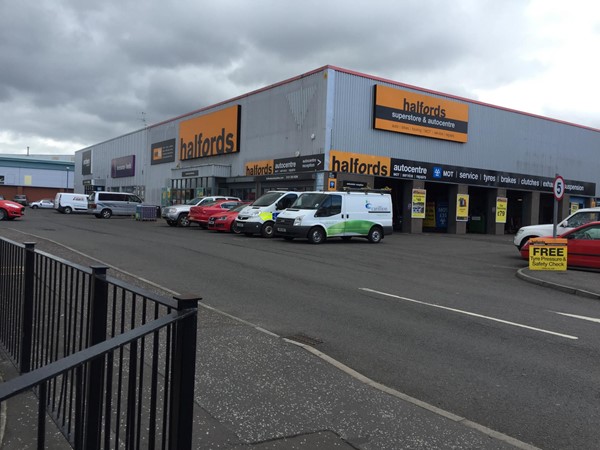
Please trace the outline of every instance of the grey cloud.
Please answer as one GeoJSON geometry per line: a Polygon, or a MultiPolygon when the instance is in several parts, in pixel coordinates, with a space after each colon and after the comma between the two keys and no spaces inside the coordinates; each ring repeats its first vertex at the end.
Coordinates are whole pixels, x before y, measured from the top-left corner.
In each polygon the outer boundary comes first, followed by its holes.
{"type": "Polygon", "coordinates": [[[277,0],[144,2],[130,0],[94,2],[71,0],[24,0],[20,2],[0,1],[0,123],[15,135],[39,135],[46,138],[91,144],[140,128],[142,110],[150,124],[159,122],[329,64],[434,90],[476,99],[474,92],[530,78],[541,70],[538,64],[519,56],[535,50],[524,15],[526,5],[521,1],[463,0],[450,3],[440,2],[377,0],[362,2],[304,0],[298,3],[277,0]]]}

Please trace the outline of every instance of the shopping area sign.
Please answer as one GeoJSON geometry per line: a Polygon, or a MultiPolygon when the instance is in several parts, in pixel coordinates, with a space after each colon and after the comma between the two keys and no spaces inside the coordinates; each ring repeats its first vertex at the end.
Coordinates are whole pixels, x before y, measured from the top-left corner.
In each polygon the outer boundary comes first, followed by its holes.
{"type": "Polygon", "coordinates": [[[319,171],[324,169],[324,155],[321,154],[296,157],[276,159],[270,160],[254,161],[246,163],[245,168],[245,176],[251,176],[279,175],[292,174],[300,172],[310,172],[319,171]]]}
{"type": "MultiPolygon", "coordinates": [[[[336,150],[330,150],[329,171],[397,178],[409,180],[436,181],[450,183],[521,190],[529,190],[547,192],[552,193],[554,184],[554,178],[482,169],[416,161],[347,152],[336,150]]],[[[572,180],[564,180],[564,193],[574,195],[595,196],[596,184],[588,182],[572,180]]]]}

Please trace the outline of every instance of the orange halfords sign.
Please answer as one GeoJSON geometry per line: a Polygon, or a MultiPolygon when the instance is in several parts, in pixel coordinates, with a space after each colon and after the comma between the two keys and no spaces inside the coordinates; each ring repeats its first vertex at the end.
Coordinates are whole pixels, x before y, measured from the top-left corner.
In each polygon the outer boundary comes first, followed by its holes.
{"type": "Polygon", "coordinates": [[[235,104],[235,106],[182,122],[180,123],[179,130],[180,145],[179,146],[179,160],[186,160],[219,155],[239,152],[240,106],[235,104]]]}
{"type": "Polygon", "coordinates": [[[272,175],[274,172],[274,160],[265,160],[261,161],[255,161],[246,163],[245,168],[245,176],[255,176],[272,175]]]}
{"type": "Polygon", "coordinates": [[[456,102],[380,85],[375,85],[374,128],[384,130],[458,142],[467,142],[468,120],[468,105],[456,102]]]}
{"type": "Polygon", "coordinates": [[[329,170],[335,172],[341,172],[365,175],[384,176],[392,176],[391,158],[359,154],[330,150],[330,159],[329,170]]]}

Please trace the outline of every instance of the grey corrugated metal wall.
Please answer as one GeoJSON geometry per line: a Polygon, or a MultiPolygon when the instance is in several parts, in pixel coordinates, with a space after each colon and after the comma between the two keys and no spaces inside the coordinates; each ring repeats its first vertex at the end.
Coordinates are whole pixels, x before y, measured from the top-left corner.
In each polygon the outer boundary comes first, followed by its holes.
{"type": "Polygon", "coordinates": [[[425,92],[345,72],[337,72],[335,80],[334,119],[331,148],[337,150],[434,163],[551,177],[559,173],[565,178],[596,183],[600,187],[600,132],[520,113],[425,92]],[[380,84],[469,105],[468,143],[459,143],[373,129],[374,84],[380,84]]]}

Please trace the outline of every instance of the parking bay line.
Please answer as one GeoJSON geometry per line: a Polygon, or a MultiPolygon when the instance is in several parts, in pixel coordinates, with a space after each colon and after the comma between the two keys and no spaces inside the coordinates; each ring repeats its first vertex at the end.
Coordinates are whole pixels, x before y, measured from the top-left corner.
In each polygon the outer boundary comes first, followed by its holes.
{"type": "Polygon", "coordinates": [[[578,337],[542,329],[526,325],[508,321],[467,311],[457,309],[448,307],[425,302],[375,290],[367,288],[359,288],[360,290],[394,298],[400,300],[406,301],[423,305],[433,307],[450,311],[470,316],[501,323],[517,327],[539,332],[573,340],[578,340],[578,337]]]}
{"type": "Polygon", "coordinates": [[[566,313],[559,312],[555,311],[551,311],[557,314],[573,318],[590,321],[593,322],[600,323],[600,318],[595,318],[584,316],[566,313]]]}

